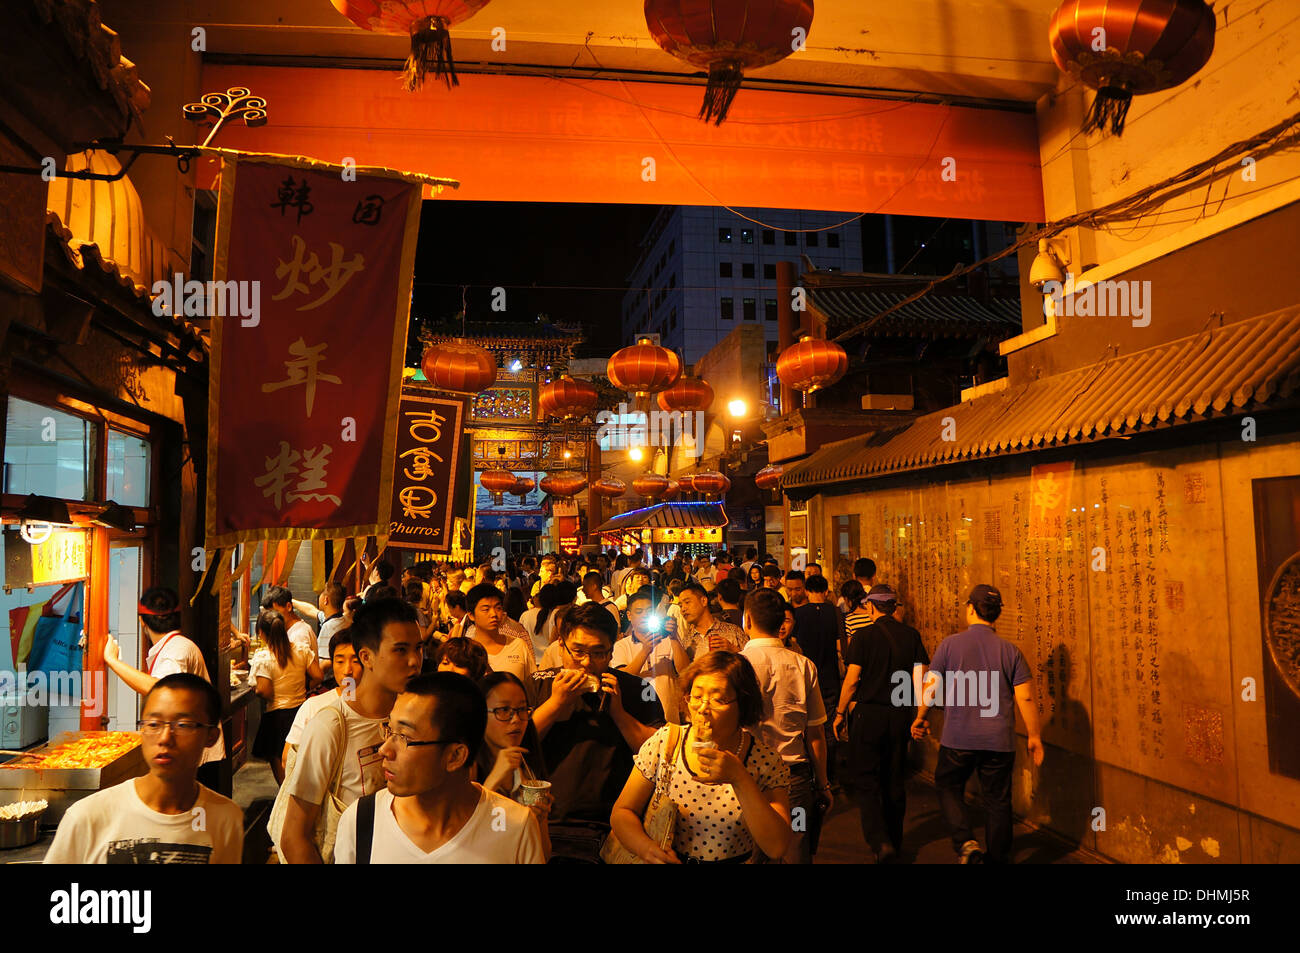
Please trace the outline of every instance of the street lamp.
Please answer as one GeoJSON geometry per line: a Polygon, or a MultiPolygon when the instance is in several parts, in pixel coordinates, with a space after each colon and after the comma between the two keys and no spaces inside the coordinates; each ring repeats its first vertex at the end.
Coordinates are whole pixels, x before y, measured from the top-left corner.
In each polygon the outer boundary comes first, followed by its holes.
{"type": "Polygon", "coordinates": [[[643,458],[643,453],[640,447],[634,447],[629,450],[629,458],[634,462],[640,462],[643,458]]]}
{"type": "Polygon", "coordinates": [[[728,403],[728,411],[731,417],[738,419],[744,418],[747,414],[748,410],[747,403],[743,399],[735,398],[728,403]]]}

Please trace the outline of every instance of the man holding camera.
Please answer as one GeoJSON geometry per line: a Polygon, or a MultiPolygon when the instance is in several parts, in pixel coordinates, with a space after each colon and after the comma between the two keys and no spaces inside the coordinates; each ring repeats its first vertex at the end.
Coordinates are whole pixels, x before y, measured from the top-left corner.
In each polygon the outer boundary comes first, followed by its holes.
{"type": "MultiPolygon", "coordinates": [[[[589,603],[574,607],[566,615],[567,630],[561,640],[562,668],[536,672],[538,706],[532,718],[542,742],[542,755],[550,770],[554,801],[549,828],[553,849],[552,862],[595,862],[607,830],[610,813],[633,766],[633,754],[665,722],[663,709],[650,682],[610,667],[618,629],[610,613],[599,604],[589,603]]],[[[653,596],[634,595],[632,605],[653,605],[653,596]]]]}

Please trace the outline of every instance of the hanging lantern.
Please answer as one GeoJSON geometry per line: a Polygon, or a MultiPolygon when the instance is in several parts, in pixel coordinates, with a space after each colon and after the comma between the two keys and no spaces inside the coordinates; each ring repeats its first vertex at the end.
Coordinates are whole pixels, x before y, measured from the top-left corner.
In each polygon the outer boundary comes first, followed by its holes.
{"type": "Polygon", "coordinates": [[[460,394],[476,394],[489,388],[495,383],[497,372],[496,362],[490,352],[464,339],[458,339],[433,345],[424,352],[421,362],[421,368],[427,380],[439,389],[460,394]]]}
{"type": "Polygon", "coordinates": [[[669,479],[668,484],[661,498],[666,501],[674,499],[680,495],[683,490],[679,481],[674,479],[669,479]]]}
{"type": "Polygon", "coordinates": [[[744,71],[776,63],[803,46],[813,19],[814,6],[812,0],[645,0],[645,18],[653,39],[664,51],[709,74],[705,94],[699,116],[702,120],[722,124],[743,79],[744,71]]]}
{"type": "Polygon", "coordinates": [[[683,412],[706,411],[713,402],[714,394],[712,387],[704,380],[695,378],[681,377],[674,385],[658,393],[657,400],[659,407],[666,412],[683,412]]]}
{"type": "Polygon", "coordinates": [[[662,497],[668,488],[669,480],[664,476],[653,473],[645,473],[635,479],[632,484],[634,492],[643,497],[654,499],[662,497]]]}
{"type": "Polygon", "coordinates": [[[541,489],[550,496],[565,498],[571,497],[582,491],[587,486],[587,478],[577,474],[569,473],[558,473],[545,476],[540,482],[541,489]]]}
{"type": "Polygon", "coordinates": [[[458,85],[451,45],[450,27],[471,17],[488,4],[489,0],[348,0],[331,0],[334,7],[357,26],[368,31],[410,37],[410,50],[402,77],[407,91],[420,89],[427,74],[446,81],[448,87],[458,85]]]}
{"type": "Polygon", "coordinates": [[[483,471],[480,475],[479,484],[488,491],[494,503],[499,506],[503,503],[505,493],[514,491],[516,484],[516,477],[514,473],[508,470],[497,468],[483,471]]]}
{"type": "Polygon", "coordinates": [[[695,491],[705,495],[723,496],[730,489],[731,481],[723,474],[716,471],[703,471],[693,475],[692,484],[695,491]]]}
{"type": "Polygon", "coordinates": [[[693,474],[684,474],[676,479],[680,492],[694,492],[693,479],[693,474]]]}
{"type": "Polygon", "coordinates": [[[612,499],[622,496],[626,491],[626,482],[614,478],[604,478],[591,485],[590,492],[599,496],[612,499]]]}
{"type": "Polygon", "coordinates": [[[559,379],[543,386],[539,389],[538,402],[539,412],[542,417],[558,417],[566,421],[583,417],[594,409],[598,401],[598,393],[594,385],[586,381],[577,381],[566,375],[562,375],[559,379]]]}
{"type": "Polygon", "coordinates": [[[773,490],[778,488],[783,474],[783,467],[778,464],[772,464],[763,468],[756,473],[754,479],[756,486],[764,490],[773,490]]]}
{"type": "Polygon", "coordinates": [[[518,477],[510,493],[519,497],[521,504],[525,501],[527,494],[537,487],[534,479],[527,477],[518,477]]]}
{"type": "Polygon", "coordinates": [[[634,392],[638,398],[670,388],[682,375],[682,361],[675,351],[652,344],[649,339],[642,338],[637,344],[618,350],[608,361],[607,374],[614,386],[622,390],[634,392]]]}
{"type": "Polygon", "coordinates": [[[777,362],[777,374],[782,382],[793,389],[810,393],[831,385],[840,379],[847,369],[847,354],[841,346],[831,341],[805,335],[799,341],[781,353],[777,362]]]}
{"type": "Polygon", "coordinates": [[[1082,131],[1086,133],[1097,130],[1121,136],[1132,97],[1168,89],[1185,82],[1205,65],[1214,50],[1215,13],[1205,0],[1109,0],[1105,4],[1089,0],[1065,0],[1053,15],[1049,31],[1052,56],[1057,66],[1097,92],[1082,131]]]}

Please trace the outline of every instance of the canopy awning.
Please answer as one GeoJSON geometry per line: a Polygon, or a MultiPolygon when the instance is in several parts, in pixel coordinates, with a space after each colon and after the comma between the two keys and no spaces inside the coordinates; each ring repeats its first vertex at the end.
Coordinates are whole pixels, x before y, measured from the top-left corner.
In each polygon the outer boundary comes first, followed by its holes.
{"type": "Polygon", "coordinates": [[[1119,437],[1282,404],[1300,388],[1300,306],[1295,306],[1020,385],[921,417],[904,429],[831,443],[784,471],[782,486],[786,491],[865,479],[977,459],[1119,437]]]}
{"type": "Polygon", "coordinates": [[[647,529],[673,529],[719,528],[727,525],[728,521],[723,504],[711,502],[665,502],[630,511],[614,517],[598,528],[597,533],[621,533],[647,529]]]}

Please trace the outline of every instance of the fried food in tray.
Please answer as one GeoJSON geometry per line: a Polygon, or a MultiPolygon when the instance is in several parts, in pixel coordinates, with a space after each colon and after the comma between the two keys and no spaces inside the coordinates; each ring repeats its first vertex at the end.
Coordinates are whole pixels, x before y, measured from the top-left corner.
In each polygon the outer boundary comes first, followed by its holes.
{"type": "Polygon", "coordinates": [[[53,770],[58,769],[90,769],[99,768],[109,764],[141,743],[139,735],[129,732],[104,732],[60,744],[46,752],[13,761],[0,767],[53,770]]]}

